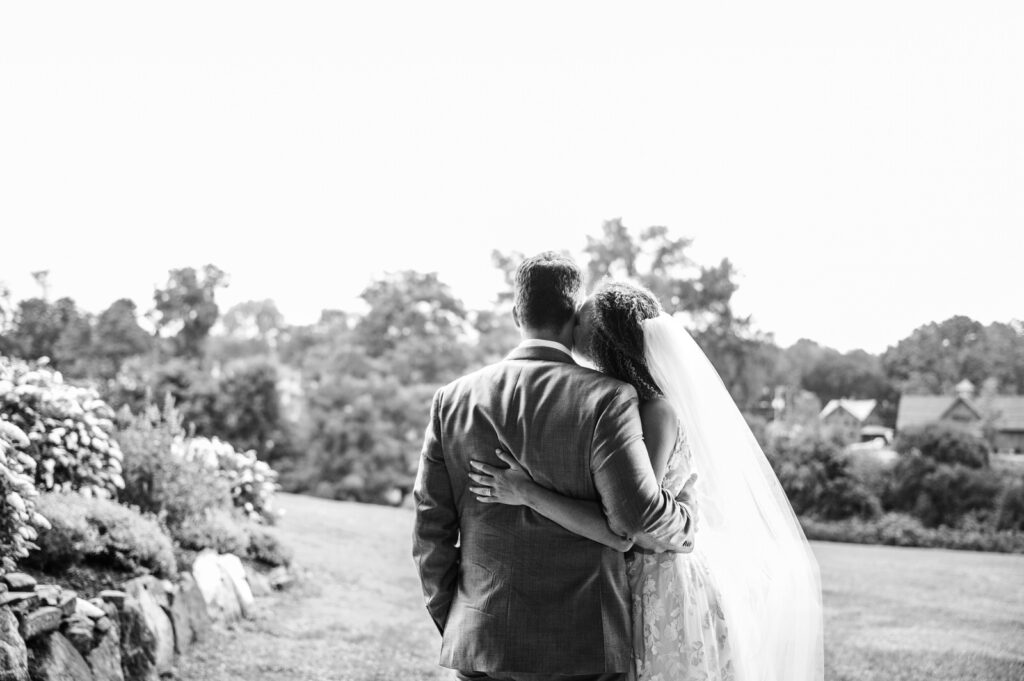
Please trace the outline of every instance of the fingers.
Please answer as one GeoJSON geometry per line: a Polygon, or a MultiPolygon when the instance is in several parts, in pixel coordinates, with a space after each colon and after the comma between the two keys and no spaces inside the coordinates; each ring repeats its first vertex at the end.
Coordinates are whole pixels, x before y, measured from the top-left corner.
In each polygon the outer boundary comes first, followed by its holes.
{"type": "Polygon", "coordinates": [[[493,476],[499,473],[503,470],[482,462],[471,460],[470,464],[479,471],[488,476],[493,476]]]}
{"type": "Polygon", "coordinates": [[[522,470],[522,468],[518,461],[508,453],[500,449],[496,449],[495,453],[498,458],[509,466],[510,469],[517,470],[522,470]]]}

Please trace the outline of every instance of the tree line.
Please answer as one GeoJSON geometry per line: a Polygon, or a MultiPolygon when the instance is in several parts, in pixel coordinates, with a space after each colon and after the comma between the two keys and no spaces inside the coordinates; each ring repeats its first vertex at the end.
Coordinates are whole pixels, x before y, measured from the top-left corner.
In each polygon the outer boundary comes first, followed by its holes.
{"type": "MultiPolygon", "coordinates": [[[[252,449],[280,470],[285,488],[331,497],[397,503],[411,485],[431,395],[437,387],[472,368],[501,358],[519,339],[511,318],[511,276],[523,254],[494,252],[493,265],[504,273],[508,284],[487,309],[469,309],[435,273],[397,271],[372,282],[361,294],[366,311],[325,310],[313,325],[289,325],[272,300],[247,301],[222,311],[216,296],[228,283],[228,274],[214,266],[174,269],[154,292],[152,308],[142,311],[126,297],[95,315],[80,308],[72,298],[48,299],[45,273],[38,273],[42,295],[14,302],[0,290],[0,354],[47,362],[68,380],[93,385],[116,409],[126,405],[135,412],[170,395],[194,434],[219,437],[242,449],[252,449]]],[[[785,349],[733,308],[738,273],[728,258],[707,266],[690,259],[691,241],[661,226],[632,231],[620,220],[610,220],[583,245],[583,263],[591,289],[605,277],[629,277],[652,289],[671,313],[683,313],[692,333],[757,431],[774,414],[772,400],[780,390],[788,396],[789,419],[813,420],[826,401],[840,397],[877,399],[884,419],[892,426],[901,392],[947,394],[962,378],[1004,393],[1024,394],[1024,328],[1019,321],[986,325],[962,316],[922,326],[878,355],[859,350],[843,353],[804,338],[785,349]]]]}

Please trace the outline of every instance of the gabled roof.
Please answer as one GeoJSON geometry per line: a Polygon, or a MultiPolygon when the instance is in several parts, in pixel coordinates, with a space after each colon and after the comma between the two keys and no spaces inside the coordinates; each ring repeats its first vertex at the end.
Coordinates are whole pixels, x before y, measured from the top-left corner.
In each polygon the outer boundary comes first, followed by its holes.
{"type": "MultiPolygon", "coordinates": [[[[958,402],[962,402],[981,417],[984,412],[981,400],[969,400],[961,397],[943,396],[902,395],[899,402],[896,429],[901,430],[907,427],[938,421],[958,402]]],[[[998,414],[994,424],[998,430],[1024,430],[1024,396],[1012,396],[997,396],[992,399],[992,407],[998,414]]]]}
{"type": "Polygon", "coordinates": [[[877,401],[872,399],[859,400],[847,399],[833,399],[825,406],[820,415],[821,420],[825,418],[836,410],[841,408],[854,416],[857,420],[862,422],[868,418],[876,406],[877,401]]]}

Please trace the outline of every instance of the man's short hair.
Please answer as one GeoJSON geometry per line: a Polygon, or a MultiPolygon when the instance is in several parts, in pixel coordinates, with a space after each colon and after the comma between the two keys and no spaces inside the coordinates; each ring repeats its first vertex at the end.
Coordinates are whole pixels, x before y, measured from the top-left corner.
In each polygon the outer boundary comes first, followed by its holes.
{"type": "Polygon", "coordinates": [[[573,317],[577,309],[583,278],[582,271],[570,257],[551,251],[547,251],[526,259],[517,268],[514,278],[514,306],[520,325],[533,329],[553,331],[562,329],[573,317]]]}

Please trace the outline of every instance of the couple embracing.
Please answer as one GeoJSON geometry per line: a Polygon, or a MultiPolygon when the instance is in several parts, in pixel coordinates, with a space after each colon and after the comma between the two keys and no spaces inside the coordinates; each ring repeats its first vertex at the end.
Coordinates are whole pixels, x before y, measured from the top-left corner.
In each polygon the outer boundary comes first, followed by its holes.
{"type": "Polygon", "coordinates": [[[734,402],[699,346],[649,291],[629,283],[606,283],[580,305],[582,273],[573,260],[552,252],[526,259],[515,273],[513,315],[524,339],[505,360],[458,379],[435,393],[415,486],[416,514],[413,546],[428,610],[442,636],[440,665],[455,670],[457,678],[520,681],[634,679],[640,681],[819,681],[823,678],[821,592],[816,562],[780,485],[734,402]],[[576,364],[572,351],[597,367],[596,371],[576,364]]]}

